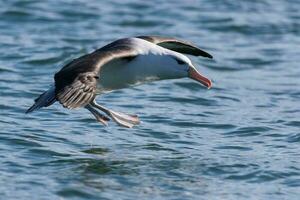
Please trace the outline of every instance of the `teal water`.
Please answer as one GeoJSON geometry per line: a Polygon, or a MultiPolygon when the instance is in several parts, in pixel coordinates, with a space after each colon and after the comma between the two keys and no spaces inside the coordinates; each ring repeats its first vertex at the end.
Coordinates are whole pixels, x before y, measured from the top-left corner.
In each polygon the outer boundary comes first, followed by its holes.
{"type": "Polygon", "coordinates": [[[1,0],[0,15],[0,166],[0,199],[160,199],[299,199],[300,193],[300,48],[300,2],[296,0],[251,0],[235,1],[231,0],[141,1],[124,0],[93,1],[77,0],[71,1],[1,0]],[[89,112],[83,109],[69,111],[56,104],[51,107],[29,115],[23,114],[35,98],[51,84],[55,72],[73,58],[92,51],[115,39],[142,34],[168,35],[192,41],[215,56],[215,60],[191,58],[198,68],[214,82],[212,90],[207,90],[195,82],[185,79],[158,82],[118,91],[99,97],[97,101],[114,110],[138,114],[143,122],[140,126],[130,129],[121,128],[112,123],[107,128],[97,123],[89,112]]]}

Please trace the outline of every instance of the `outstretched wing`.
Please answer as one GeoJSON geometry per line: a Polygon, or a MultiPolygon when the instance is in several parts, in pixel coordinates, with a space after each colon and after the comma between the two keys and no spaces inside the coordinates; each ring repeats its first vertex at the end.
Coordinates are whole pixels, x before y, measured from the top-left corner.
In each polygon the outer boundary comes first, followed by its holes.
{"type": "Polygon", "coordinates": [[[180,53],[193,55],[196,56],[201,56],[211,58],[213,58],[213,56],[206,52],[202,50],[193,44],[187,41],[180,40],[173,38],[164,37],[156,36],[138,36],[137,38],[143,39],[163,47],[180,53]]]}
{"type": "Polygon", "coordinates": [[[88,104],[92,100],[94,99],[96,91],[97,81],[101,67],[107,63],[116,59],[126,59],[131,58],[137,56],[137,53],[134,48],[131,44],[129,40],[124,39],[122,40],[118,40],[103,47],[90,54],[85,55],[72,61],[61,69],[58,73],[55,74],[55,91],[56,99],[65,107],[70,109],[75,108],[82,107],[88,104]]]}

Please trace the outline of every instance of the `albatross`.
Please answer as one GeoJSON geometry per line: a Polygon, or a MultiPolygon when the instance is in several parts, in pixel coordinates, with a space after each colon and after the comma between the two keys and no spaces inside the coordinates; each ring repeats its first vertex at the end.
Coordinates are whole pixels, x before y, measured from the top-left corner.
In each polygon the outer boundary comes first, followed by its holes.
{"type": "Polygon", "coordinates": [[[111,110],[97,103],[95,99],[97,94],[102,94],[119,89],[125,88],[152,81],[183,78],[188,77],[197,81],[209,89],[212,85],[212,82],[198,71],[192,63],[190,59],[183,54],[213,58],[210,54],[202,50],[190,42],[169,37],[151,36],[139,36],[137,37],[125,38],[117,40],[91,53],[82,56],[73,60],[67,64],[59,71],[54,75],[54,84],[37,98],[34,103],[26,112],[26,114],[44,107],[48,107],[57,101],[64,107],[69,109],[84,108],[91,112],[98,122],[107,125],[108,121],[111,119],[119,125],[130,128],[140,123],[140,121],[137,115],[131,115],[111,110]]]}

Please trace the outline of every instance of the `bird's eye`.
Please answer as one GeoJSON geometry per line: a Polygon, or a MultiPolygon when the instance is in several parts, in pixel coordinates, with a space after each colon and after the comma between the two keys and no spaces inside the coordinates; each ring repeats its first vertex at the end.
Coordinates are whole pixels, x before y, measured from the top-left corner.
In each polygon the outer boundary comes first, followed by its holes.
{"type": "Polygon", "coordinates": [[[175,59],[179,65],[181,65],[185,64],[185,62],[181,60],[177,59],[175,59]]]}

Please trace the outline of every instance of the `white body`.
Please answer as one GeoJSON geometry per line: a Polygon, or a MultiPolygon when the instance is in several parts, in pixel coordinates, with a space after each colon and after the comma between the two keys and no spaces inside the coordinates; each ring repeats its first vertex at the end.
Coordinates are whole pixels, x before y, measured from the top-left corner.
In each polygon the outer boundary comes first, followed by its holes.
{"type": "Polygon", "coordinates": [[[99,75],[99,79],[97,87],[98,93],[102,93],[107,92],[113,90],[124,88],[143,83],[156,80],[167,79],[180,78],[187,77],[188,66],[177,66],[178,64],[173,57],[179,57],[189,63],[192,62],[185,56],[176,52],[163,48],[154,44],[141,39],[135,38],[131,38],[132,41],[139,51],[139,55],[129,61],[120,59],[111,62],[103,66],[100,71],[99,75]]]}
{"type": "Polygon", "coordinates": [[[36,99],[34,104],[25,112],[28,113],[40,108],[49,106],[57,100],[65,107],[70,109],[84,107],[90,111],[95,116],[96,120],[106,125],[110,117],[118,124],[129,128],[140,123],[137,115],[129,115],[110,110],[100,105],[95,102],[95,93],[103,93],[118,89],[126,88],[135,85],[157,80],[172,79],[188,77],[197,81],[209,88],[211,87],[211,81],[199,73],[194,67],[188,57],[180,53],[174,52],[176,51],[193,55],[200,55],[212,58],[212,56],[198,48],[186,42],[178,41],[171,38],[165,38],[153,36],[139,36],[145,39],[133,38],[126,38],[115,41],[88,55],[83,56],[68,64],[60,71],[55,76],[55,85],[43,93],[36,99]],[[97,86],[97,91],[95,91],[95,81],[97,77],[95,73],[98,73],[97,86]],[[107,116],[101,114],[97,110],[104,112],[107,116]],[[153,44],[147,40],[155,42],[153,44]]]}

